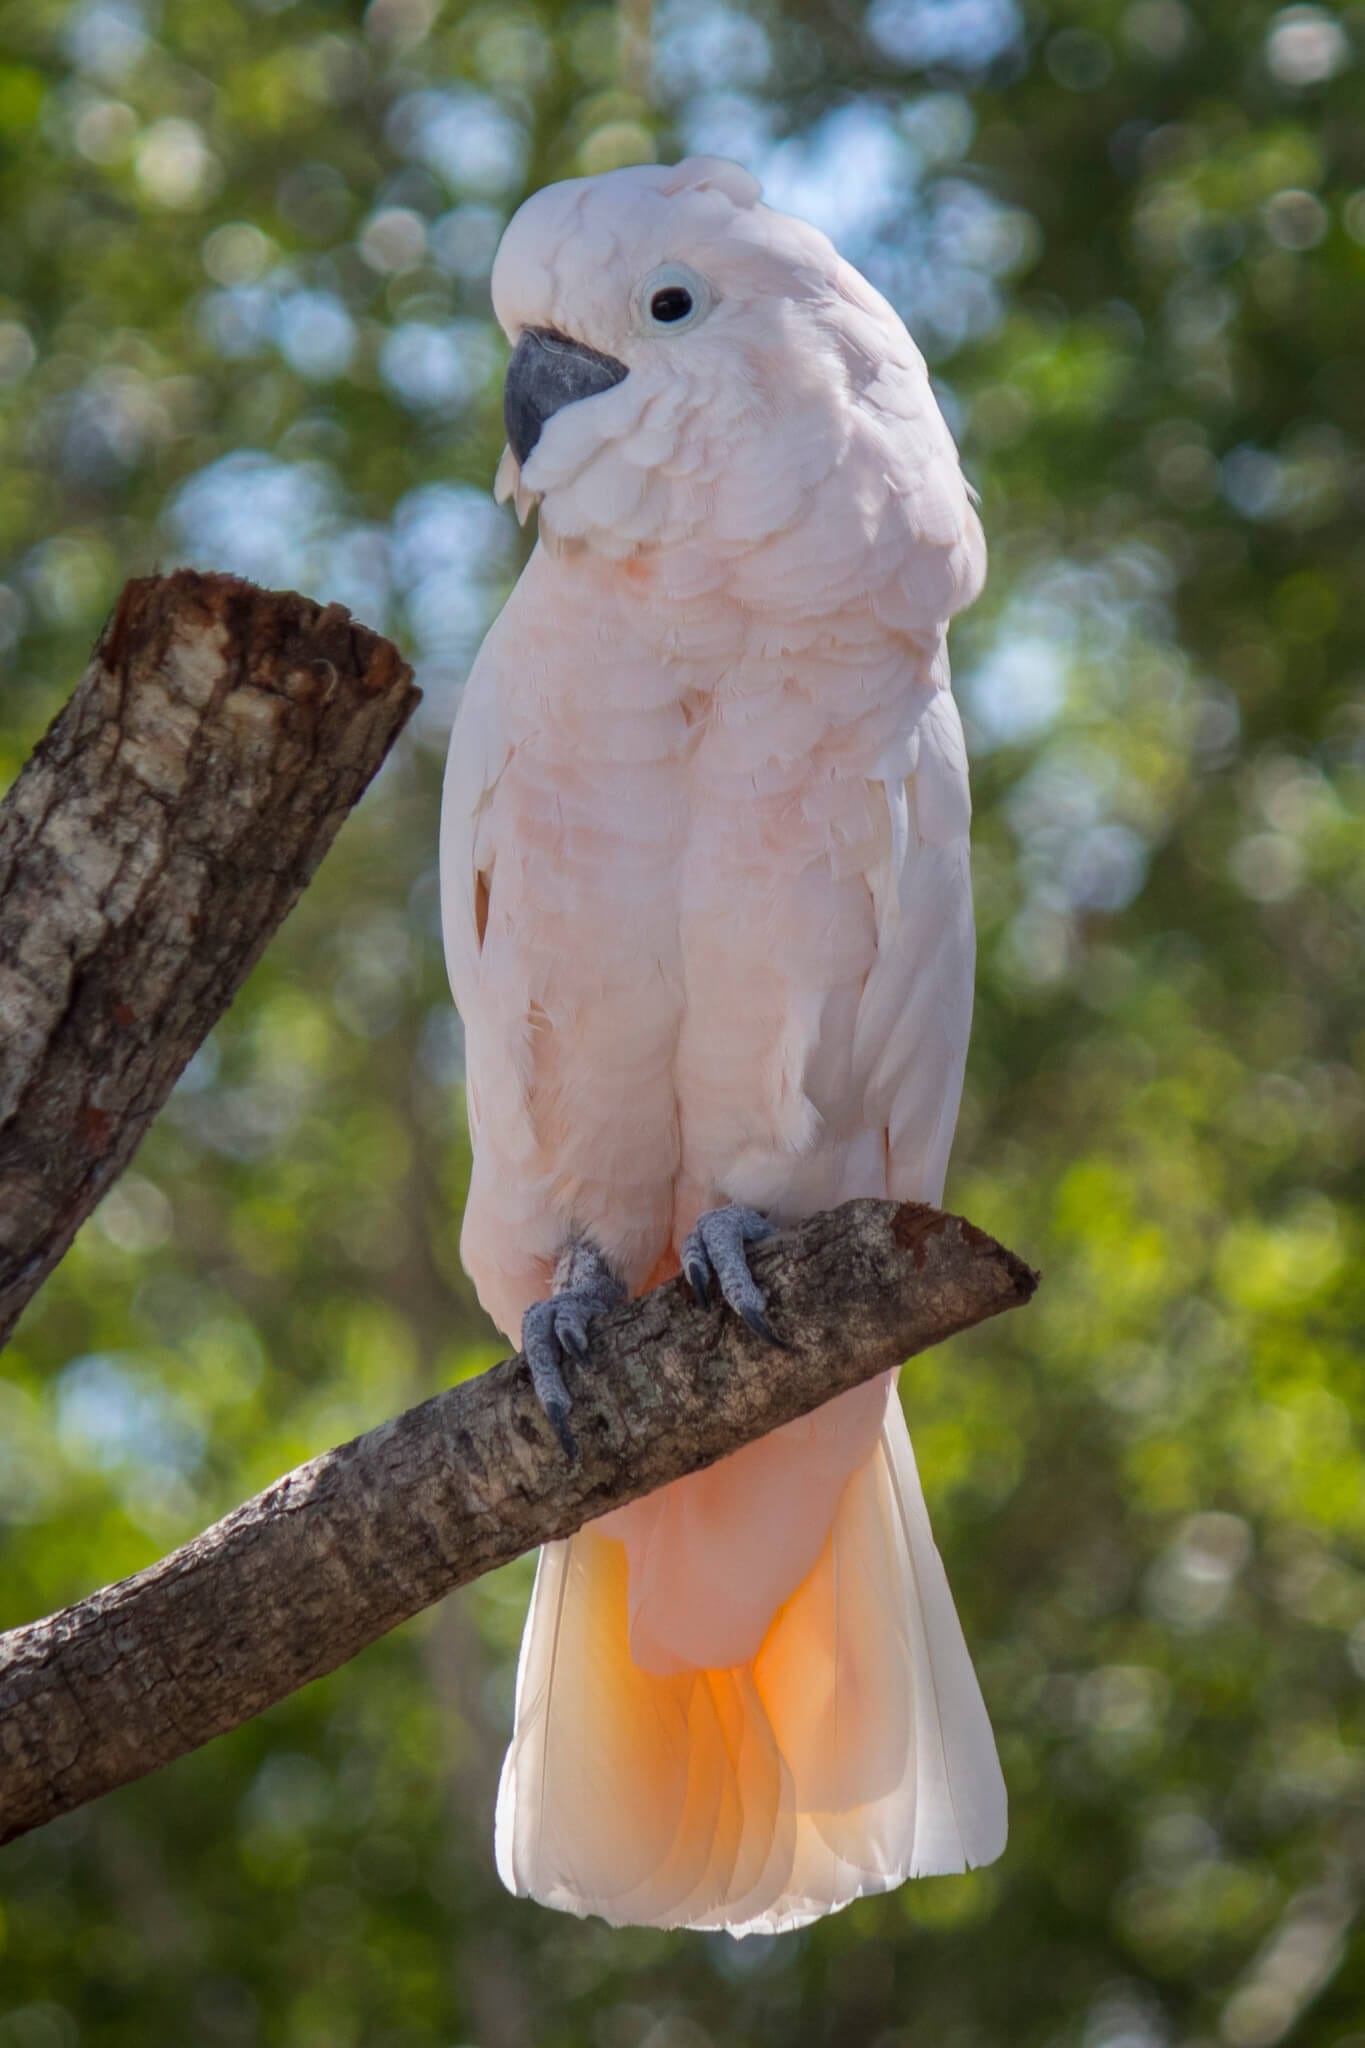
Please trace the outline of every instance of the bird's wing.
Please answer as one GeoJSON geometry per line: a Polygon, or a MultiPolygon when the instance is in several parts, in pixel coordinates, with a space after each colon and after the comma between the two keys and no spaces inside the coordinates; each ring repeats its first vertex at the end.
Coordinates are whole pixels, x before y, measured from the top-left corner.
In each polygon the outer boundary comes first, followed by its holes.
{"type": "Polygon", "coordinates": [[[447,972],[466,1035],[466,1087],[472,1135],[478,1136],[478,1098],[497,1077],[484,1070],[499,1061],[497,1033],[488,1029],[495,1000],[483,956],[492,907],[498,854],[493,796],[512,757],[513,744],[501,714],[498,678],[508,639],[498,622],[490,632],[467,680],[452,732],[443,787],[439,863],[442,922],[447,972]]]}
{"type": "Polygon", "coordinates": [[[886,1133],[887,1194],[898,1200],[940,1201],[960,1099],[972,1015],[975,948],[969,857],[970,800],[965,747],[959,714],[946,683],[946,657],[938,657],[939,686],[925,690],[911,730],[882,760],[876,787],[885,795],[887,822],[884,859],[868,877],[876,916],[877,951],[856,1015],[853,1068],[867,1125],[886,1133]]]}

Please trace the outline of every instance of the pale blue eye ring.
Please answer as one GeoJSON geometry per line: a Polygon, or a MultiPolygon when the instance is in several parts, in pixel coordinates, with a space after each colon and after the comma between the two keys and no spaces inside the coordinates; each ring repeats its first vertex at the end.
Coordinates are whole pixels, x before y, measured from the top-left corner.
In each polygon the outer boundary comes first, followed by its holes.
{"type": "Polygon", "coordinates": [[[641,333],[660,336],[676,335],[694,328],[706,316],[714,302],[714,294],[705,279],[686,264],[671,262],[658,267],[641,282],[634,295],[636,321],[641,333]]]}

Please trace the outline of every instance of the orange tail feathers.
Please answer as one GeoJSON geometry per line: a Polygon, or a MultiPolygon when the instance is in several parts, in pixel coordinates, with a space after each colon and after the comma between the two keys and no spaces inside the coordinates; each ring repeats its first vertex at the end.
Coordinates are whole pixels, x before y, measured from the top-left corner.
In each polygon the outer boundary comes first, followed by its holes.
{"type": "Polygon", "coordinates": [[[683,1669],[663,1677],[631,1659],[627,1547],[591,1526],[543,1551],[521,1653],[514,1732],[498,1793],[498,1869],[509,1889],[578,1914],[596,1913],[613,1923],[779,1932],[914,1876],[960,1870],[993,1861],[1004,1846],[1007,1802],[989,1723],[932,1535],[901,1409],[891,1401],[875,1450],[846,1483],[818,1560],[774,1617],[755,1656],[725,1669],[683,1669]]]}

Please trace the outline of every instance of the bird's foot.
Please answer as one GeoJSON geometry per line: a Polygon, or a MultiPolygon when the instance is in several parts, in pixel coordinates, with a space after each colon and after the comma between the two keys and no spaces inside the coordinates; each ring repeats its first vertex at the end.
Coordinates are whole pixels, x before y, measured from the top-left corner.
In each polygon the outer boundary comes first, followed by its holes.
{"type": "Polygon", "coordinates": [[[522,1349],[538,1399],[568,1458],[576,1460],[579,1450],[569,1422],[571,1403],[562,1372],[566,1356],[580,1363],[587,1359],[589,1344],[587,1325],[591,1318],[623,1302],[627,1291],[601,1252],[586,1238],[572,1239],[560,1254],[555,1273],[555,1290],[550,1298],[530,1305],[522,1320],[522,1349]]]}
{"type": "Polygon", "coordinates": [[[774,1235],[777,1227],[759,1212],[741,1205],[735,1204],[703,1212],[684,1242],[681,1255],[682,1270],[699,1305],[709,1305],[714,1287],[733,1311],[757,1334],[775,1345],[783,1345],[768,1320],[766,1299],[749,1270],[745,1247],[774,1235]]]}

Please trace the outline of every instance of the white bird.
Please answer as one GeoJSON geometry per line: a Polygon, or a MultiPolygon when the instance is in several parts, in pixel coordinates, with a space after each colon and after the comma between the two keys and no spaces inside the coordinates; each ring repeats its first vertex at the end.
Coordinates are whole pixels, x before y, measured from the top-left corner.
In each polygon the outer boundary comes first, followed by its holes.
{"type": "MultiPolygon", "coordinates": [[[[451,738],[440,863],[447,960],[465,1031],[474,1162],[461,1250],[485,1308],[525,1352],[552,1421],[568,1437],[563,1354],[582,1354],[588,1317],[680,1270],[766,1328],[743,1248],[770,1229],[858,1195],[939,1201],[961,1092],[974,986],[967,765],[944,644],[948,619],[982,587],[983,535],[921,357],[893,309],[810,226],[765,207],[750,175],[729,161],[698,159],[556,184],[529,199],[507,229],[493,271],[494,308],[512,343],[499,495],[539,509],[539,544],[475,662],[451,738]]],[[[1004,1847],[1007,1805],[992,1734],[930,1526],[892,1374],[543,1550],[526,1630],[495,1828],[499,1871],[513,1891],[618,1923],[781,1931],[910,1877],[989,1863],[1004,1847]]]]}

